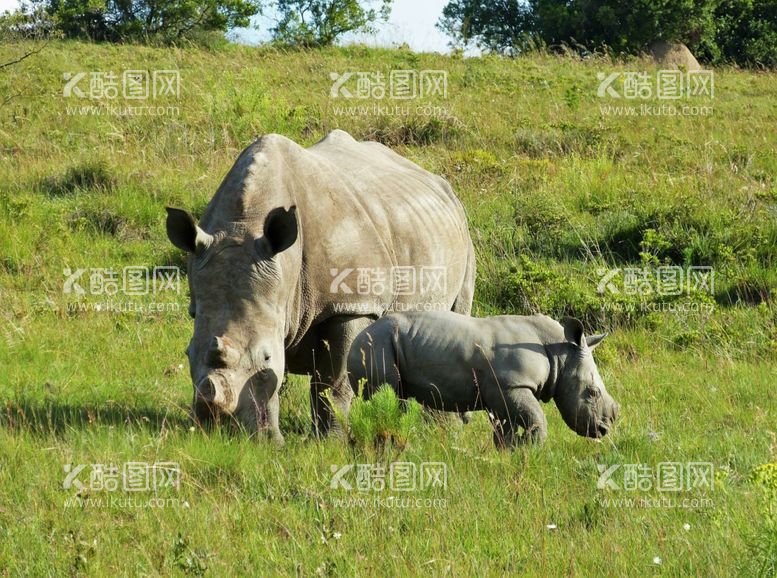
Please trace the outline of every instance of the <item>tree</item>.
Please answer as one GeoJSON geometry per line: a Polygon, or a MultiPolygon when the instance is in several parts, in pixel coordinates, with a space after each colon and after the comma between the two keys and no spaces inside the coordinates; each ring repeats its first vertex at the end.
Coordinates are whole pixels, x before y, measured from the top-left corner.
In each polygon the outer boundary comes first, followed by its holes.
{"type": "Polygon", "coordinates": [[[724,60],[750,66],[762,66],[777,68],[777,0],[721,0],[717,13],[718,33],[716,37],[717,47],[724,60]]]}
{"type": "Polygon", "coordinates": [[[482,2],[475,0],[452,0],[443,8],[443,16],[436,26],[452,38],[454,46],[462,47],[473,44],[484,50],[503,54],[521,52],[521,47],[525,40],[531,35],[534,28],[531,11],[528,5],[518,0],[496,0],[492,2],[482,2]]]}
{"type": "Polygon", "coordinates": [[[616,53],[634,54],[647,49],[656,40],[684,42],[701,60],[712,63],[733,62],[743,65],[777,66],[777,0],[632,0],[626,3],[619,0],[497,0],[490,2],[475,0],[450,0],[444,9],[438,27],[450,36],[454,45],[475,44],[487,51],[510,54],[520,53],[538,44],[553,48],[563,45],[582,46],[590,50],[606,48],[616,53]]]}
{"type": "Polygon", "coordinates": [[[19,63],[42,50],[45,45],[50,34],[52,23],[41,9],[37,9],[26,12],[19,11],[0,13],[0,43],[18,44],[18,54],[5,61],[0,61],[0,70],[19,63]]]}
{"type": "Polygon", "coordinates": [[[231,28],[250,25],[250,17],[260,11],[259,0],[38,0],[35,4],[45,12],[56,30],[66,37],[112,42],[153,40],[171,42],[206,32],[224,32],[231,28]]]}
{"type": "Polygon", "coordinates": [[[372,2],[356,0],[276,0],[274,7],[280,17],[275,27],[271,29],[274,40],[282,44],[308,47],[329,46],[344,34],[352,31],[367,32],[374,30],[373,26],[378,20],[388,20],[392,0],[378,0],[377,7],[371,7],[372,2]]]}
{"type": "MultiPolygon", "coordinates": [[[[3,75],[17,65],[42,51],[45,47],[51,35],[51,22],[41,10],[32,10],[26,13],[17,10],[13,13],[7,12],[0,15],[0,43],[12,45],[6,58],[0,61],[0,75],[3,75]]],[[[0,108],[6,105],[14,99],[24,94],[25,90],[18,90],[14,92],[10,91],[0,97],[0,108]]]]}

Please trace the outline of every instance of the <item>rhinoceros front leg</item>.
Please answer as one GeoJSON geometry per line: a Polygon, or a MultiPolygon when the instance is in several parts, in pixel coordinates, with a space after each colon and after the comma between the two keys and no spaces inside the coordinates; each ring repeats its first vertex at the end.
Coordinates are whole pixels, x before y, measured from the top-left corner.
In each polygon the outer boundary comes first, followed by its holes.
{"type": "Polygon", "coordinates": [[[494,416],[494,441],[496,446],[500,448],[510,448],[519,444],[530,443],[541,443],[547,438],[547,421],[539,402],[534,396],[533,391],[527,388],[511,388],[501,392],[501,400],[490,404],[488,409],[494,416]],[[519,435],[519,429],[523,429],[523,433],[519,435]]]}
{"type": "Polygon", "coordinates": [[[311,379],[311,408],[314,436],[323,437],[335,426],[335,413],[346,416],[354,395],[347,376],[347,360],[352,342],[359,333],[373,322],[372,318],[362,317],[337,317],[329,320],[318,328],[316,345],[314,349],[314,370],[311,379]],[[332,407],[330,397],[337,407],[332,407]],[[327,396],[327,390],[332,394],[327,396]]]}

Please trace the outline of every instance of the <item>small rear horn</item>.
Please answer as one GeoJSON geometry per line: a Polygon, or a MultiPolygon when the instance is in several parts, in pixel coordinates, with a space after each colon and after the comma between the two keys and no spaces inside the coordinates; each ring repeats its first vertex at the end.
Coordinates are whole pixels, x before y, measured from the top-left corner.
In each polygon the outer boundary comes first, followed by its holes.
{"type": "Polygon", "coordinates": [[[208,364],[214,367],[230,367],[236,365],[239,359],[239,354],[227,337],[214,337],[211,342],[208,353],[208,364]]]}

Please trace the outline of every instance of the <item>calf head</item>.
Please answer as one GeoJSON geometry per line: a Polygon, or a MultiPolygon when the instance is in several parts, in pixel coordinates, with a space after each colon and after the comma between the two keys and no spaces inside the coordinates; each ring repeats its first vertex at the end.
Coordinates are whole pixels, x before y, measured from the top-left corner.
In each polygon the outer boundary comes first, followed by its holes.
{"type": "Polygon", "coordinates": [[[167,208],[167,234],[173,244],[189,253],[188,271],[191,296],[189,311],[194,319],[194,333],[187,350],[193,387],[192,416],[199,421],[208,421],[225,416],[233,417],[251,433],[267,428],[274,437],[280,437],[278,426],[278,391],[284,372],[284,343],[288,330],[289,305],[298,282],[301,258],[296,211],[293,206],[288,210],[276,208],[267,215],[261,234],[244,233],[238,235],[223,231],[206,232],[197,225],[191,215],[179,209],[167,208]]]}
{"type": "Polygon", "coordinates": [[[561,359],[554,397],[557,406],[566,424],[581,436],[600,438],[607,434],[618,415],[619,406],[608,393],[601,378],[592,354],[593,350],[607,335],[585,336],[582,323],[577,319],[565,318],[561,323],[564,330],[565,340],[559,353],[561,359]]]}

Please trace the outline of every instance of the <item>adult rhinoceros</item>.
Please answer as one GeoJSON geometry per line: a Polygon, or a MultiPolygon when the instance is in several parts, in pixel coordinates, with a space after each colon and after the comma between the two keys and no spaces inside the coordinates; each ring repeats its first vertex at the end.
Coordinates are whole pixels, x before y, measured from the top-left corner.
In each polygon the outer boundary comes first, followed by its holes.
{"type": "Polygon", "coordinates": [[[221,184],[198,225],[187,211],[167,208],[167,235],[173,244],[189,253],[188,274],[191,297],[189,312],[194,318],[194,334],[187,351],[194,390],[193,417],[201,421],[224,415],[235,417],[251,434],[264,430],[280,442],[278,392],[285,372],[311,376],[311,403],[314,434],[325,434],[333,423],[333,409],[324,393],[331,386],[335,403],[346,410],[353,396],[346,374],[347,357],[353,338],[370,323],[390,310],[449,310],[470,314],[474,283],[474,255],[463,208],[445,180],[426,171],[377,142],[356,142],[348,133],[337,130],[307,149],[280,135],[263,136],[243,151],[221,184]]]}

